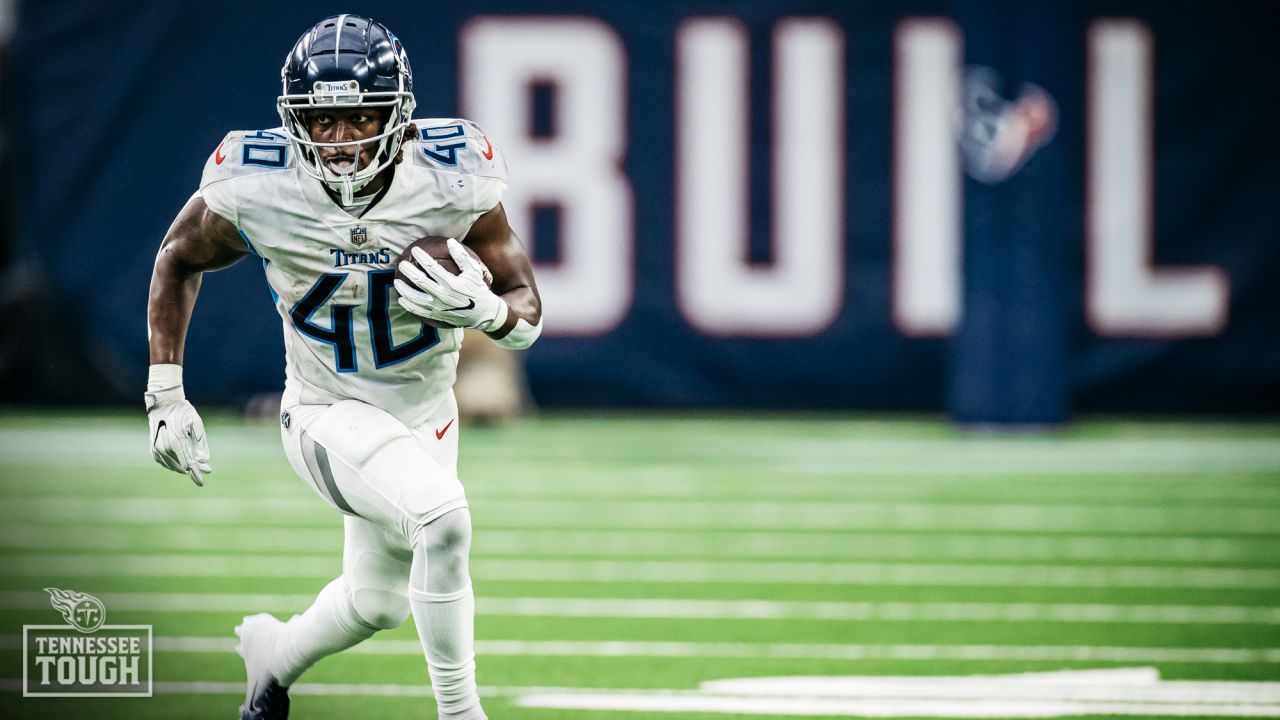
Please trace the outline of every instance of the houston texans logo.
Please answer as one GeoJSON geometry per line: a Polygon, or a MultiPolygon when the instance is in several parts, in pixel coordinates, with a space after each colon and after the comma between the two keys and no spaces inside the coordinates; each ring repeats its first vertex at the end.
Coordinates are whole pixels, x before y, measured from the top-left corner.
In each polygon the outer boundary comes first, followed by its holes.
{"type": "Polygon", "coordinates": [[[44,588],[50,595],[52,606],[61,613],[66,622],[82,633],[92,633],[103,625],[105,621],[105,606],[100,600],[93,596],[80,592],[55,588],[44,588]]]}

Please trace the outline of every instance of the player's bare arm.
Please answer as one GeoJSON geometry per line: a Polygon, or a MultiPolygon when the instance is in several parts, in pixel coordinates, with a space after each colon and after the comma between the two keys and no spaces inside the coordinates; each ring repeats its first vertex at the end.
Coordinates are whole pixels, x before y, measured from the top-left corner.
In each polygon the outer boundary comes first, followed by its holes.
{"type": "Polygon", "coordinates": [[[535,327],[541,321],[542,307],[533,272],[532,264],[522,243],[510,227],[503,206],[500,204],[477,219],[463,243],[474,250],[490,271],[493,278],[492,291],[507,303],[509,313],[506,322],[487,334],[495,340],[505,338],[521,319],[535,327]]]}
{"type": "Polygon", "coordinates": [[[161,243],[153,269],[148,306],[150,364],[182,364],[186,333],[204,272],[221,269],[235,263],[249,253],[234,224],[209,209],[200,197],[191,198],[180,212],[161,243]]]}
{"type": "Polygon", "coordinates": [[[232,223],[211,211],[197,195],[189,201],[176,218],[161,244],[153,270],[148,307],[150,368],[145,403],[148,415],[151,452],[156,462],[173,471],[187,474],[196,485],[203,485],[205,475],[212,472],[209,449],[203,423],[195,409],[186,399],[182,383],[182,363],[186,333],[204,272],[229,266],[247,254],[246,246],[232,223]]]}

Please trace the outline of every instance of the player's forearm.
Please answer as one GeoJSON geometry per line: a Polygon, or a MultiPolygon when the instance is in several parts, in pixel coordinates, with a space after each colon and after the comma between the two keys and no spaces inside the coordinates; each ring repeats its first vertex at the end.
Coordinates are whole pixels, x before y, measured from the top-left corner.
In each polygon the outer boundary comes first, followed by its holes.
{"type": "Polygon", "coordinates": [[[499,328],[489,333],[489,337],[498,338],[505,336],[516,324],[516,320],[523,320],[531,325],[537,325],[543,314],[543,304],[529,287],[523,286],[497,294],[507,305],[507,322],[502,324],[499,328]]]}
{"type": "Polygon", "coordinates": [[[542,311],[540,299],[532,289],[526,286],[522,286],[500,294],[500,296],[508,306],[509,312],[508,322],[513,323],[516,318],[523,319],[531,325],[539,324],[542,311]]]}
{"type": "Polygon", "coordinates": [[[507,305],[507,319],[499,328],[486,333],[500,346],[512,349],[522,349],[532,345],[540,334],[541,304],[538,295],[529,287],[520,287],[499,295],[507,305]]]}
{"type": "Polygon", "coordinates": [[[201,283],[202,273],[185,269],[174,259],[162,250],[153,270],[148,306],[148,331],[150,364],[182,364],[185,339],[191,316],[201,283]]]}

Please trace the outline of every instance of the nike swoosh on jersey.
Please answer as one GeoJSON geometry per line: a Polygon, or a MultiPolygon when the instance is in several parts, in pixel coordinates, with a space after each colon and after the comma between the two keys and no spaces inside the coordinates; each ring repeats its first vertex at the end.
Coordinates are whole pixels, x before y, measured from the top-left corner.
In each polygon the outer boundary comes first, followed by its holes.
{"type": "Polygon", "coordinates": [[[221,164],[227,158],[222,152],[222,144],[220,144],[215,151],[215,164],[221,164]]]}
{"type": "Polygon", "coordinates": [[[486,149],[482,151],[482,155],[488,160],[493,160],[493,151],[492,146],[490,141],[488,141],[487,136],[485,136],[486,144],[486,149]]]}

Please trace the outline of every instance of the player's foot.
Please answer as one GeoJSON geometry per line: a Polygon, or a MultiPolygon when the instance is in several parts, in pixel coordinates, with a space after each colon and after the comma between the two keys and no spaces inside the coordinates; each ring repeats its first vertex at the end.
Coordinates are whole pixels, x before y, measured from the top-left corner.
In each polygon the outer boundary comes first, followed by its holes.
{"type": "Polygon", "coordinates": [[[270,670],[269,663],[276,630],[282,623],[270,614],[264,613],[246,617],[234,628],[239,640],[235,650],[244,658],[247,677],[247,690],[244,704],[240,708],[240,720],[286,720],[289,712],[289,700],[287,688],[280,686],[270,670]]]}

